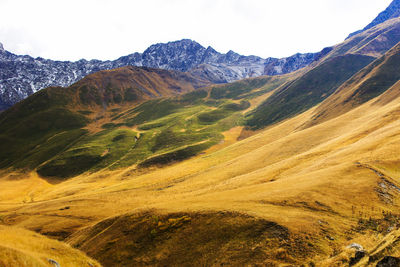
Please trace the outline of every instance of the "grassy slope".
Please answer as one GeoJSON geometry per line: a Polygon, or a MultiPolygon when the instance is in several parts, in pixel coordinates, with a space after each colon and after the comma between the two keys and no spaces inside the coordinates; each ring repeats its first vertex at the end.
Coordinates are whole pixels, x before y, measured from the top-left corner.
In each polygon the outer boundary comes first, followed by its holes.
{"type": "Polygon", "coordinates": [[[93,257],[99,259],[104,266],[126,266],[130,265],[139,266],[204,266],[219,265],[240,266],[252,264],[275,264],[277,256],[295,264],[304,260],[304,253],[309,249],[306,240],[294,238],[290,236],[288,229],[272,222],[237,213],[227,212],[181,213],[174,213],[166,215],[147,212],[140,214],[129,214],[109,219],[74,234],[68,241],[76,247],[88,252],[93,257]],[[101,251],[97,247],[102,247],[101,251]]]}
{"type": "Polygon", "coordinates": [[[220,85],[215,86],[211,87],[210,98],[215,99],[224,99],[224,98],[237,100],[238,99],[251,98],[265,94],[269,92],[283,84],[288,78],[284,78],[282,77],[263,77],[250,79],[246,79],[236,82],[230,84],[220,85]]]}
{"type": "Polygon", "coordinates": [[[373,60],[372,57],[357,55],[350,55],[341,56],[331,59],[312,69],[291,83],[277,91],[251,113],[247,115],[247,125],[255,130],[283,120],[305,111],[321,102],[336,90],[340,85],[373,60]]]}
{"type": "MultiPolygon", "coordinates": [[[[86,117],[67,108],[62,104],[58,105],[53,97],[49,96],[46,91],[41,91],[40,93],[33,96],[33,98],[25,100],[0,115],[0,139],[2,143],[2,148],[0,154],[0,165],[2,168],[10,166],[33,168],[37,166],[45,160],[61,150],[87,131],[81,130],[89,121],[86,117]]],[[[54,88],[55,91],[60,88],[54,88]]]]}
{"type": "Polygon", "coordinates": [[[108,167],[114,169],[137,164],[141,167],[146,167],[157,164],[165,164],[172,161],[181,160],[193,156],[219,142],[223,139],[221,132],[228,130],[240,123],[241,111],[249,107],[249,102],[244,100],[239,103],[234,103],[227,100],[212,102],[211,106],[203,99],[207,94],[198,93],[197,95],[185,95],[180,99],[168,99],[149,101],[137,107],[115,116],[113,122],[105,124],[106,129],[96,134],[86,136],[50,161],[39,167],[38,172],[42,176],[71,177],[89,170],[95,171],[108,167]],[[133,129],[138,129],[139,133],[133,129]]]}
{"type": "Polygon", "coordinates": [[[326,56],[322,62],[329,59],[339,56],[347,54],[358,54],[362,55],[371,56],[377,58],[383,55],[395,45],[400,41],[399,35],[400,27],[400,18],[396,18],[387,21],[372,28],[366,31],[354,36],[339,44],[335,46],[331,52],[326,56]]]}
{"type": "MultiPolygon", "coordinates": [[[[2,146],[0,153],[0,168],[10,167],[30,169],[36,168],[50,159],[71,147],[82,146],[82,139],[87,142],[91,142],[93,138],[99,137],[87,137],[88,130],[83,128],[101,120],[107,107],[117,106],[121,107],[134,105],[155,97],[177,95],[181,93],[193,91],[198,87],[207,85],[207,82],[182,73],[146,68],[127,67],[114,70],[104,71],[90,75],[68,88],[53,87],[42,90],[11,108],[0,115],[0,139],[2,146]]],[[[64,159],[66,164],[76,165],[73,171],[64,170],[60,171],[60,177],[77,174],[88,169],[99,161],[99,146],[94,150],[89,150],[87,154],[81,153],[71,161],[71,157],[64,159]],[[83,165],[78,167],[77,163],[83,165]]],[[[122,148],[110,145],[113,149],[112,153],[108,153],[105,161],[109,162],[123,154],[122,148]]],[[[60,170],[56,168],[51,169],[47,168],[43,173],[47,172],[51,175],[60,170]]],[[[103,152],[109,147],[105,147],[113,140],[103,139],[105,143],[103,152]]],[[[131,145],[134,132],[127,134],[131,145]]],[[[61,165],[59,161],[54,165],[61,165]]]]}
{"type": "Polygon", "coordinates": [[[121,104],[125,102],[142,102],[151,98],[173,96],[193,91],[195,89],[209,85],[208,81],[197,78],[186,73],[157,69],[128,66],[112,70],[102,71],[89,75],[72,86],[78,93],[80,102],[85,105],[93,105],[93,102],[99,105],[121,104]]]}
{"type": "MultiPolygon", "coordinates": [[[[361,243],[373,256],[375,247],[384,239],[389,239],[388,229],[396,229],[400,211],[398,185],[398,151],[400,147],[398,111],[400,104],[398,87],[393,87],[387,93],[347,113],[308,129],[299,129],[312,118],[313,109],[223,149],[195,157],[189,160],[160,168],[140,169],[130,165],[140,161],[133,155],[149,156],[150,164],[163,163],[172,156],[178,156],[192,145],[202,145],[204,140],[210,139],[209,134],[218,133],[235,125],[251,97],[239,87],[227,85],[227,90],[234,92],[234,100],[200,92],[190,94],[177,99],[155,100],[134,108],[112,106],[104,115],[104,119],[93,121],[85,128],[92,133],[84,137],[43,166],[49,166],[73,159],[82,152],[102,158],[90,167],[99,172],[84,174],[60,183],[50,184],[32,174],[3,173],[0,182],[3,194],[0,209],[1,223],[27,228],[61,240],[67,240],[108,266],[122,263],[182,265],[232,263],[240,265],[250,260],[254,263],[271,265],[309,263],[329,265],[347,264],[354,251],[346,251],[346,246],[353,242],[361,243]],[[219,121],[209,121],[220,114],[224,115],[219,121]],[[131,154],[133,145],[140,153],[131,154]],[[140,134],[139,140],[135,142],[135,134],[140,134]],[[126,138],[130,141],[118,143],[126,138]],[[390,210],[392,217],[386,217],[390,210]]],[[[90,112],[82,110],[73,114],[88,114],[89,120],[94,118],[90,112]]],[[[264,90],[269,91],[267,84],[261,88],[255,88],[251,94],[264,90]]],[[[390,252],[384,251],[373,262],[390,252]]]]}
{"type": "Polygon", "coordinates": [[[0,242],[0,265],[5,267],[22,266],[39,267],[50,266],[49,259],[53,260],[57,262],[62,266],[70,267],[81,266],[101,266],[95,260],[91,259],[81,252],[67,245],[57,241],[49,239],[33,232],[17,228],[11,227],[0,226],[0,233],[1,237],[0,242]]]}
{"type": "MultiPolygon", "coordinates": [[[[105,262],[110,260],[152,263],[159,261],[180,265],[193,262],[192,255],[185,252],[186,247],[191,248],[213,262],[218,260],[222,254],[227,255],[229,261],[240,262],[254,247],[254,262],[294,263],[293,257],[303,262],[318,262],[332,255],[339,255],[352,242],[359,242],[370,251],[385,237],[389,228],[397,225],[383,216],[390,211],[395,217],[400,214],[398,185],[400,177],[398,154],[400,147],[399,119],[400,99],[394,99],[388,103],[376,105],[386,98],[386,94],[336,118],[307,129],[298,130],[312,115],[312,110],[274,126],[258,134],[213,153],[199,156],[183,162],[158,169],[140,171],[130,168],[79,176],[62,183],[42,187],[35,193],[33,203],[21,203],[21,194],[16,193],[13,185],[28,183],[31,179],[4,178],[0,180],[3,190],[13,197],[4,202],[0,209],[3,221],[56,237],[70,236],[70,243],[81,244],[83,250],[105,262]],[[257,245],[263,246],[268,243],[267,231],[253,236],[244,235],[236,238],[229,234],[232,229],[239,229],[242,224],[237,220],[226,217],[227,223],[213,223],[214,215],[205,221],[199,220],[175,229],[174,220],[183,216],[195,217],[215,211],[227,211],[251,215],[251,221],[262,219],[268,222],[273,222],[287,230],[290,238],[308,241],[292,246],[289,241],[287,249],[301,247],[305,250],[291,253],[275,248],[259,251],[257,245]],[[221,248],[216,255],[207,250],[207,241],[200,238],[213,231],[217,233],[226,231],[225,241],[216,245],[221,248]],[[93,240],[98,246],[90,246],[92,241],[81,242],[88,232],[106,229],[109,216],[116,216],[117,223],[93,240]],[[132,254],[135,243],[151,247],[147,254],[132,254]],[[155,228],[158,234],[155,239],[137,238],[138,234],[151,233],[155,228]],[[143,232],[123,231],[142,221],[143,232]],[[141,211],[147,211],[150,215],[139,220],[135,219],[141,211]],[[160,226],[151,219],[153,215],[162,217],[160,226]],[[179,240],[183,245],[170,246],[169,240],[179,240]],[[196,230],[203,235],[195,236],[186,234],[196,230]],[[127,220],[124,214],[133,214],[133,220],[127,220]],[[125,246],[125,240],[131,240],[133,246],[125,246]],[[236,252],[242,241],[244,246],[242,251],[236,252]],[[167,231],[158,232],[165,223],[167,231]],[[82,232],[76,232],[84,226],[90,227],[82,232]],[[113,259],[102,257],[106,255],[117,255],[113,259]],[[104,221],[99,225],[93,226],[94,222],[104,221]],[[175,258],[175,252],[183,256],[175,258]],[[246,246],[255,242],[252,248],[246,246]]],[[[354,251],[341,257],[328,259],[345,265],[354,251]]],[[[257,223],[250,223],[250,229],[257,229],[257,223]]],[[[34,187],[22,193],[28,195],[34,187]]],[[[284,242],[285,238],[278,238],[276,242],[284,242]]]]}
{"type": "Polygon", "coordinates": [[[0,116],[1,139],[3,146],[0,155],[0,167],[5,168],[10,167],[29,170],[36,169],[41,176],[46,177],[69,178],[87,171],[94,172],[105,168],[112,169],[124,168],[133,165],[145,167],[181,160],[191,157],[223,141],[222,133],[242,123],[242,113],[250,107],[249,100],[253,100],[271,91],[286,81],[287,77],[270,77],[251,79],[232,84],[193,91],[196,86],[205,84],[185,74],[145,68],[128,67],[115,70],[100,72],[89,76],[68,88],[50,88],[43,90],[23,101],[0,116]],[[145,101],[150,96],[172,96],[186,91],[190,92],[178,96],[145,101]],[[216,90],[225,90],[230,95],[215,95],[216,90]],[[131,98],[132,89],[136,93],[136,97],[131,98]]]}
{"type": "Polygon", "coordinates": [[[400,79],[399,67],[400,69],[400,45],[397,45],[384,55],[365,68],[337,89],[337,91],[319,106],[312,119],[306,126],[314,125],[335,117],[348,111],[378,96],[383,93],[398,82],[400,79]]]}
{"type": "Polygon", "coordinates": [[[349,39],[333,47],[331,51],[319,61],[315,62],[308,67],[308,72],[286,87],[277,92],[271,97],[261,104],[259,108],[247,116],[247,125],[256,130],[296,115],[321,102],[331,94],[344,82],[374,59],[382,56],[395,45],[400,41],[400,19],[396,18],[376,26],[349,39]]]}

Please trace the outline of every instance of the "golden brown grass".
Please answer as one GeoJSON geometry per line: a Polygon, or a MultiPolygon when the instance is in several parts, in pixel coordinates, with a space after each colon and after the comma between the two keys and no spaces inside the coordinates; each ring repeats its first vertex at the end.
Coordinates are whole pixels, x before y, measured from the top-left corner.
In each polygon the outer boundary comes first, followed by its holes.
{"type": "Polygon", "coordinates": [[[396,45],[378,61],[375,61],[346,82],[341,86],[316,109],[312,119],[305,124],[305,128],[323,122],[341,115],[351,110],[365,102],[370,95],[383,93],[384,97],[379,97],[376,101],[382,105],[383,105],[398,97],[399,91],[399,82],[394,83],[391,87],[388,82],[388,72],[398,73],[394,63],[398,61],[400,50],[400,45],[396,45]],[[388,90],[385,92],[378,92],[383,88],[388,90]]]}
{"type": "Polygon", "coordinates": [[[384,200],[377,190],[382,179],[376,171],[382,173],[388,181],[396,185],[400,176],[400,172],[397,162],[400,149],[400,98],[377,106],[384,95],[347,113],[313,127],[302,129],[303,125],[310,120],[314,110],[310,110],[296,117],[280,123],[239,142],[234,142],[238,135],[239,127],[226,134],[228,146],[220,145],[219,149],[183,162],[160,168],[137,170],[135,166],[122,170],[85,174],[61,183],[50,184],[30,174],[21,174],[18,179],[6,175],[0,179],[0,185],[6,196],[1,200],[0,213],[3,223],[22,227],[62,239],[78,230],[110,217],[152,210],[165,214],[180,212],[232,211],[274,222],[288,229],[292,234],[301,236],[312,235],[316,238],[315,244],[319,249],[319,255],[313,255],[315,262],[337,255],[354,239],[368,247],[369,243],[376,244],[376,240],[362,238],[365,233],[351,231],[357,224],[360,218],[381,218],[384,210],[399,214],[398,193],[395,188],[389,188],[387,194],[391,199],[391,203],[384,200]],[[33,201],[25,201],[33,193],[33,201]]]}
{"type": "Polygon", "coordinates": [[[23,267],[50,266],[49,260],[53,260],[57,262],[62,266],[68,266],[72,267],[81,266],[101,266],[95,260],[91,259],[81,252],[61,242],[49,239],[33,232],[13,227],[0,226],[0,266],[9,267],[19,266],[23,267]]]}
{"type": "Polygon", "coordinates": [[[137,214],[128,214],[111,218],[77,232],[68,238],[68,242],[83,250],[100,261],[106,266],[154,266],[218,266],[222,265],[237,266],[271,263],[278,263],[277,257],[282,260],[298,264],[306,260],[308,254],[316,249],[310,243],[311,238],[307,239],[291,235],[286,228],[272,222],[237,213],[227,212],[175,213],[166,215],[151,211],[137,214]]]}

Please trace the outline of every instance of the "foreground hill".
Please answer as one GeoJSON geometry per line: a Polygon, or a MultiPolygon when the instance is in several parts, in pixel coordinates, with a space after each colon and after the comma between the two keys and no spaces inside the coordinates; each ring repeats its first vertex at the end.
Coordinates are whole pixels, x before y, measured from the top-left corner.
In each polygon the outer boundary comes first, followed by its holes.
{"type": "Polygon", "coordinates": [[[0,265],[5,267],[20,266],[40,267],[53,266],[64,266],[68,267],[85,266],[101,266],[98,262],[86,256],[84,253],[58,241],[50,239],[33,232],[26,230],[13,227],[0,226],[0,232],[1,236],[0,245],[0,265]]]}

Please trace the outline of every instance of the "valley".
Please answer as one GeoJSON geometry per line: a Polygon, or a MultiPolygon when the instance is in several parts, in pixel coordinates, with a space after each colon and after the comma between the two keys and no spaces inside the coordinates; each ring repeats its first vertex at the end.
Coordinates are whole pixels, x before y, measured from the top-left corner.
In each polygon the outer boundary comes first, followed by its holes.
{"type": "MultiPolygon", "coordinates": [[[[286,251],[277,246],[266,251],[256,251],[255,263],[276,262],[275,253],[282,254],[282,261],[296,263],[308,260],[313,262],[315,254],[327,256],[357,241],[368,249],[367,245],[372,243],[369,238],[386,238],[385,230],[366,229],[367,234],[357,230],[361,220],[383,220],[382,227],[385,223],[383,212],[390,212],[395,216],[398,205],[398,170],[396,166],[399,139],[397,113],[400,104],[397,99],[386,105],[377,105],[375,100],[333,120],[302,130],[298,130],[311,116],[312,110],[215,152],[197,156],[181,163],[142,170],[130,167],[119,170],[102,170],[91,174],[86,173],[60,183],[35,177],[33,173],[13,173],[2,178],[3,197],[0,217],[4,223],[33,230],[50,237],[66,241],[75,246],[81,242],[85,252],[94,258],[100,252],[93,248],[100,242],[114,242],[108,253],[113,254],[113,247],[125,244],[119,233],[126,231],[128,236],[135,230],[124,229],[126,224],[144,223],[149,234],[158,227],[158,222],[153,222],[153,215],[162,218],[160,227],[167,222],[166,229],[160,231],[156,244],[150,242],[149,246],[160,246],[170,264],[190,264],[182,259],[172,259],[167,255],[179,255],[180,251],[170,251],[169,240],[189,231],[211,231],[210,227],[217,227],[217,233],[223,229],[232,241],[225,245],[233,258],[241,256],[234,252],[236,247],[245,241],[265,249],[264,243],[275,239],[282,240],[274,227],[278,227],[287,236],[286,251]],[[252,230],[265,227],[265,240],[258,240],[259,236],[243,236],[237,239],[235,235],[242,226],[252,230]],[[109,220],[119,222],[100,236],[89,231],[101,231],[110,225],[109,220]],[[303,251],[296,251],[297,241],[311,244],[303,251]],[[17,188],[27,187],[25,193],[12,191],[17,188]],[[25,183],[32,183],[32,178],[42,181],[34,186],[25,183]],[[245,216],[242,223],[232,217],[245,216]],[[218,220],[210,225],[201,220],[218,220]],[[89,242],[91,236],[97,236],[95,240],[89,242]],[[272,223],[277,225],[271,228],[266,226],[272,223]],[[203,224],[203,230],[195,229],[203,224]]],[[[158,262],[158,255],[135,255],[136,263],[145,265],[158,262]]],[[[208,241],[195,239],[191,249],[203,254],[202,248],[208,241]]],[[[128,246],[120,248],[130,257],[136,250],[128,246]]],[[[125,264],[127,259],[122,255],[114,259],[108,254],[107,258],[125,264]]],[[[223,261],[222,254],[217,254],[217,258],[223,261]]],[[[210,259],[215,260],[216,255],[209,255],[210,259]]],[[[240,248],[237,253],[246,253],[240,248]]]]}
{"type": "Polygon", "coordinates": [[[400,18],[391,17],[350,37],[343,42],[326,50],[313,62],[292,72],[278,75],[254,77],[217,85],[206,75],[158,68],[127,66],[93,73],[66,87],[49,87],[38,91],[0,114],[0,266],[297,266],[395,266],[400,260],[400,53],[400,18]],[[381,265],[391,261],[393,265],[381,265]]]}

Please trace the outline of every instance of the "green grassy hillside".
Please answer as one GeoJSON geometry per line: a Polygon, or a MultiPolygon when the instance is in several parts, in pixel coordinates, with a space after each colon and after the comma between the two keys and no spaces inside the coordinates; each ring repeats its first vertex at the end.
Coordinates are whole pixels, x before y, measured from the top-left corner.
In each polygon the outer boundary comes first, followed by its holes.
{"type": "Polygon", "coordinates": [[[262,77],[255,79],[247,79],[240,81],[228,84],[215,86],[212,87],[210,93],[210,98],[215,99],[222,99],[226,98],[231,99],[247,99],[262,95],[276,88],[284,83],[286,79],[282,77],[262,77]],[[257,88],[259,90],[253,90],[257,88]]]}
{"type": "Polygon", "coordinates": [[[89,134],[81,138],[73,145],[39,167],[38,172],[41,176],[71,177],[89,170],[96,171],[105,168],[114,169],[138,164],[142,167],[167,163],[188,158],[222,141],[223,137],[222,132],[240,124],[243,120],[241,112],[250,106],[249,102],[243,99],[239,104],[228,100],[223,100],[210,104],[204,99],[205,95],[200,90],[196,94],[192,93],[173,99],[151,100],[136,107],[115,115],[110,122],[103,125],[104,130],[95,134],[89,134]]]}
{"type": "Polygon", "coordinates": [[[0,141],[4,144],[0,153],[0,168],[10,167],[28,170],[37,169],[38,174],[44,177],[70,178],[87,171],[94,172],[103,169],[116,169],[136,165],[140,168],[165,164],[191,157],[223,141],[224,137],[221,133],[244,123],[243,112],[252,106],[249,101],[271,91],[285,82],[287,78],[271,77],[244,80],[233,84],[215,86],[197,90],[193,89],[202,81],[195,81],[193,85],[188,85],[192,78],[162,70],[130,68],[94,73],[68,88],[54,87],[40,91],[0,115],[0,141]],[[147,100],[147,96],[154,96],[158,93],[166,97],[147,100]],[[181,90],[175,92],[177,84],[181,84],[181,90]],[[135,84],[140,87],[134,89],[135,84]]]}
{"type": "Polygon", "coordinates": [[[338,116],[353,109],[370,100],[380,95],[397,83],[400,79],[400,45],[397,45],[384,55],[365,68],[337,89],[335,93],[327,99],[321,105],[316,111],[311,121],[306,125],[314,125],[338,116]]]}
{"type": "Polygon", "coordinates": [[[126,67],[115,70],[103,71],[90,75],[68,88],[52,87],[40,91],[0,114],[0,141],[2,145],[0,152],[0,168],[14,167],[20,169],[34,169],[43,164],[39,169],[41,174],[61,177],[74,175],[87,170],[101,161],[100,168],[107,162],[111,163],[128,151],[127,145],[133,145],[127,141],[135,140],[135,132],[129,131],[117,142],[113,139],[113,135],[123,136],[119,132],[109,130],[93,136],[86,127],[102,119],[109,109],[114,115],[119,109],[110,107],[117,106],[124,107],[135,106],[149,99],[162,96],[167,97],[193,91],[197,87],[207,85],[207,82],[183,73],[146,68],[126,67]],[[113,150],[105,156],[101,157],[103,151],[113,150]],[[70,166],[72,170],[62,168],[66,165],[70,166]],[[90,146],[89,150],[83,149],[86,145],[90,146]],[[60,158],[59,153],[65,155],[60,158]],[[49,165],[49,159],[53,164],[49,165]]]}
{"type": "Polygon", "coordinates": [[[297,79],[277,91],[270,97],[246,117],[246,124],[253,129],[258,129],[283,120],[305,111],[326,99],[330,95],[344,82],[361,69],[371,62],[374,58],[366,56],[356,55],[350,55],[341,56],[331,59],[312,69],[297,79]]]}

